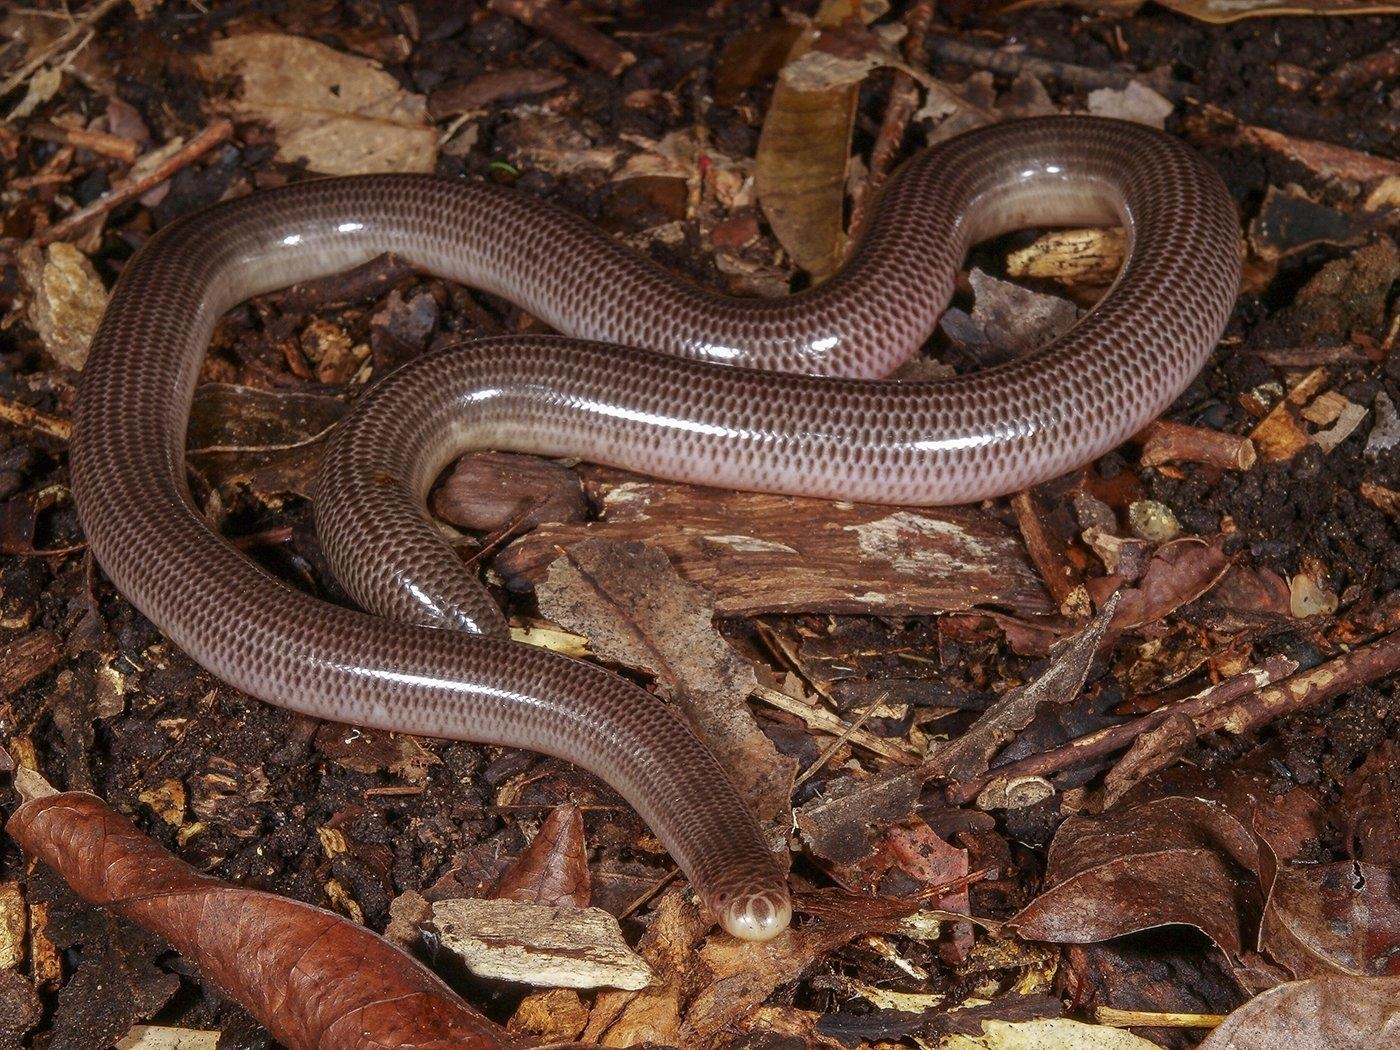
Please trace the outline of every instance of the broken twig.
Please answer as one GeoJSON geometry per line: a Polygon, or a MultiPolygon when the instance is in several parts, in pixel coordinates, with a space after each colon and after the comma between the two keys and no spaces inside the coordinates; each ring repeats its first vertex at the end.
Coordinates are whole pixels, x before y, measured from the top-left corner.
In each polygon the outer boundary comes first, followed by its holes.
{"type": "Polygon", "coordinates": [[[234,129],[233,123],[226,119],[220,119],[211,124],[165,161],[138,178],[119,184],[108,193],[40,233],[33,240],[40,247],[73,236],[91,219],[103,215],[127,201],[138,197],[192,163],[232,136],[234,129]]]}
{"type": "Polygon", "coordinates": [[[635,56],[621,47],[608,37],[566,13],[551,0],[491,0],[489,7],[494,11],[515,19],[582,57],[590,64],[610,75],[616,76],[636,61],[635,56]]]}

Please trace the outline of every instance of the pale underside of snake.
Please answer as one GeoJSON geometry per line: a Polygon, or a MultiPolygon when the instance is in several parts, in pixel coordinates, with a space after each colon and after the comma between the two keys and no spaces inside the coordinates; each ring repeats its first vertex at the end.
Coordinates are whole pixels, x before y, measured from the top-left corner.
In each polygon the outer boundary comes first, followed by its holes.
{"type": "Polygon", "coordinates": [[[645,690],[601,668],[510,642],[501,614],[427,520],[424,499],[439,470],[467,448],[492,448],[582,458],[694,483],[893,504],[948,504],[999,496],[1068,471],[1111,449],[1170,406],[1208,358],[1231,310],[1239,276],[1236,209],[1218,177],[1193,153],[1162,133],[1116,121],[1070,117],[1011,122],[938,143],[906,164],[886,188],[877,215],[842,271],[820,287],[780,300],[742,300],[711,293],[671,275],[568,213],[496,187],[426,176],[392,175],[313,181],[221,204],[162,229],[124,268],[82,376],[71,455],[73,490],[92,551],[117,588],[196,661],[244,692],[307,715],[384,729],[534,749],[578,763],[611,784],[649,823],[727,931],[755,940],[774,936],[790,921],[786,870],[746,803],[684,721],[645,690]],[[215,534],[189,500],[184,441],[199,365],[219,315],[246,298],[350,267],[392,250],[426,271],[508,298],[564,335],[491,339],[415,361],[378,385],[337,432],[317,490],[317,528],[338,575],[365,612],[325,603],[272,578],[215,534]],[[1113,288],[1071,331],[1036,353],[1000,366],[933,382],[882,380],[931,336],[970,244],[1017,227],[1120,222],[1129,232],[1130,252],[1113,288]]]}

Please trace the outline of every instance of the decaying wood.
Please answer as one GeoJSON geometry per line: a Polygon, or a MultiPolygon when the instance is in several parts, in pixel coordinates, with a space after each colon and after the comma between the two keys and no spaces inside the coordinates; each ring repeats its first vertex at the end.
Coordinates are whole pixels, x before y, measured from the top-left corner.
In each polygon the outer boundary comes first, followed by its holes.
{"type": "Polygon", "coordinates": [[[0,652],[0,698],[9,697],[32,681],[55,667],[64,658],[60,638],[53,632],[46,630],[36,630],[19,637],[8,644],[0,652]]]}
{"type": "Polygon", "coordinates": [[[1146,430],[1140,461],[1143,466],[1155,466],[1170,462],[1194,462],[1229,470],[1248,470],[1256,463],[1257,454],[1253,444],[1248,437],[1177,423],[1167,420],[1158,420],[1146,430]]]}
{"type": "Polygon", "coordinates": [[[623,481],[619,472],[592,472],[610,479],[600,522],[544,526],[508,547],[493,564],[513,590],[527,590],[540,581],[561,550],[588,536],[641,541],[664,550],[683,578],[703,586],[714,596],[716,613],[728,617],[805,612],[894,615],[925,615],[990,606],[1013,608],[1026,616],[1055,612],[1016,535],[989,515],[974,508],[911,510],[712,489],[649,481],[623,481]]]}
{"type": "Polygon", "coordinates": [[[0,420],[65,442],[71,438],[71,425],[69,420],[42,412],[28,405],[7,397],[0,397],[0,420]]]}

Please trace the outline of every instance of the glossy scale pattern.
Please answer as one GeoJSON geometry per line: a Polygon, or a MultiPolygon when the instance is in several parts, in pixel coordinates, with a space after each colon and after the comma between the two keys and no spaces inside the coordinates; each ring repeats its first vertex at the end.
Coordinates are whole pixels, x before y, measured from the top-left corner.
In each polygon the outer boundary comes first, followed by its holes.
{"type": "Polygon", "coordinates": [[[733,300],[692,286],[620,246],[571,214],[493,187],[421,176],[387,175],[310,182],[220,205],[165,228],[132,259],[117,285],[82,377],[71,456],[74,493],[93,552],[116,586],[190,656],[242,691],[309,715],[393,730],[529,748],[571,760],[612,784],[650,824],[728,931],[757,940],[779,933],[791,915],[785,873],[742,798],[684,722],[647,692],[600,668],[508,642],[500,614],[427,523],[422,499],[439,469],[466,447],[491,447],[581,457],[693,482],[886,503],[952,503],[997,496],[1069,470],[1112,448],[1166,408],[1205,362],[1228,318],[1239,277],[1237,215],[1222,182],[1196,157],[1164,134],[1117,121],[1070,117],[1021,121],[974,131],[928,149],[891,180],[870,230],[842,272],[817,289],[779,301],[733,300]],[[428,271],[505,296],[567,335],[489,340],[415,362],[378,386],[337,433],[318,491],[318,529],[342,580],[370,614],[322,603],[268,576],[213,533],[189,501],[182,449],[198,368],[218,315],[245,298],[354,265],[393,250],[428,271]],[[1121,221],[1130,232],[1130,255],[1112,290],[1071,332],[1035,354],[1000,367],[936,382],[881,381],[932,333],[969,244],[1015,227],[1121,221]]]}

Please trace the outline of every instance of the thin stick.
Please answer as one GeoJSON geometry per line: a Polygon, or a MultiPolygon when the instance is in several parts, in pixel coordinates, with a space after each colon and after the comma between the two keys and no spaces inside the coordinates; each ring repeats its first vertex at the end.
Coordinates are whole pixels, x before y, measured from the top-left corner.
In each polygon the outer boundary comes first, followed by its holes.
{"type": "Polygon", "coordinates": [[[0,97],[7,95],[27,81],[32,74],[75,41],[122,0],[101,0],[95,6],[81,13],[67,30],[41,49],[0,85],[0,97]]]}
{"type": "Polygon", "coordinates": [[[231,121],[221,118],[207,127],[158,166],[136,179],[119,184],[102,197],[50,227],[36,236],[33,241],[41,246],[76,235],[91,219],[103,215],[122,204],[143,194],[195,161],[232,136],[235,127],[231,121]]]}
{"type": "MultiPolygon", "coordinates": [[[[848,243],[854,243],[867,220],[870,204],[876,195],[876,191],[885,180],[902,144],[910,120],[917,109],[919,97],[919,82],[909,73],[898,69],[894,74],[881,128],[871,153],[868,178],[853,203],[848,243]]],[[[916,0],[906,16],[907,34],[902,46],[905,59],[912,67],[921,68],[924,64],[927,31],[933,15],[934,0],[916,0]]]]}
{"type": "Polygon", "coordinates": [[[1229,470],[1249,470],[1257,460],[1256,448],[1248,437],[1162,420],[1151,425],[1142,435],[1144,443],[1140,459],[1141,466],[1155,466],[1172,462],[1194,462],[1229,470]]]}
{"type": "Polygon", "coordinates": [[[34,431],[65,442],[71,438],[71,423],[66,419],[49,415],[31,407],[4,397],[0,397],[0,420],[34,431]]]}
{"type": "Polygon", "coordinates": [[[610,75],[616,76],[636,61],[635,55],[620,46],[610,38],[568,14],[550,0],[490,0],[489,6],[494,11],[517,20],[577,54],[590,64],[610,75]]]}
{"type": "Polygon", "coordinates": [[[859,730],[872,714],[888,697],[888,693],[880,693],[859,715],[855,721],[833,741],[803,773],[795,779],[793,786],[794,791],[824,766],[843,744],[847,742],[852,734],[859,730]]]}
{"type": "Polygon", "coordinates": [[[32,138],[71,145],[130,164],[135,162],[140,152],[140,144],[134,140],[110,133],[81,128],[71,128],[53,125],[36,125],[27,129],[26,134],[32,138]]]}
{"type": "Polygon", "coordinates": [[[1214,709],[1198,720],[1198,732],[1224,731],[1237,736],[1253,732],[1271,722],[1326,702],[1336,697],[1400,671],[1400,631],[1395,631],[1360,649],[1354,650],[1303,673],[1214,709]]]}
{"type": "Polygon", "coordinates": [[[1100,759],[1131,745],[1138,736],[1160,725],[1174,715],[1185,715],[1193,720],[1199,734],[1210,730],[1204,728],[1210,712],[1241,697],[1250,695],[1293,671],[1297,664],[1281,656],[1273,656],[1262,661],[1261,666],[1231,677],[1179,702],[1148,713],[1124,723],[1087,734],[1058,747],[993,769],[971,780],[947,787],[946,798],[952,804],[963,804],[974,798],[992,781],[1024,777],[1044,777],[1100,759]]]}
{"type": "Polygon", "coordinates": [[[1108,71],[1045,59],[1010,51],[990,49],[939,36],[929,45],[933,55],[946,63],[973,67],[1011,76],[1024,71],[1041,78],[1054,80],[1080,88],[1125,88],[1135,80],[1140,80],[1173,101],[1183,101],[1190,95],[1191,85],[1176,81],[1124,72],[1108,71]]]}

